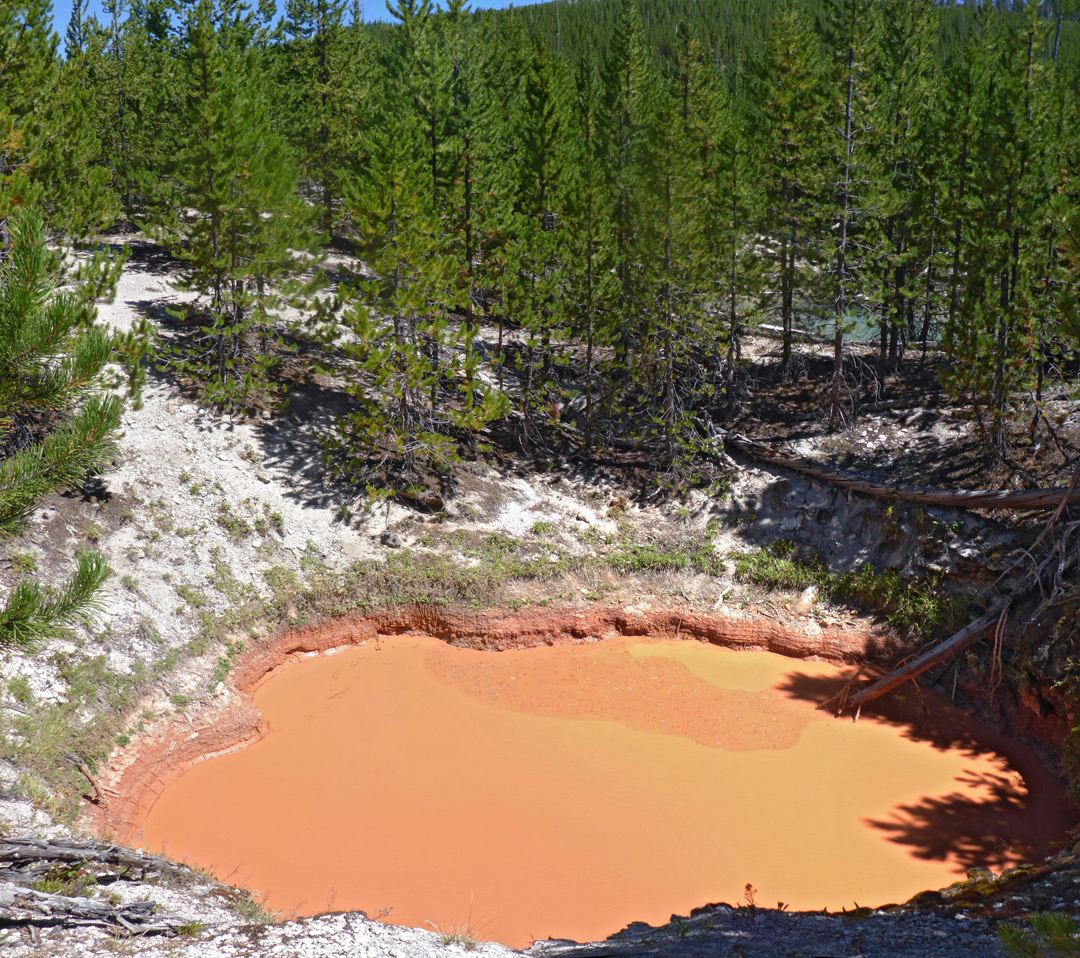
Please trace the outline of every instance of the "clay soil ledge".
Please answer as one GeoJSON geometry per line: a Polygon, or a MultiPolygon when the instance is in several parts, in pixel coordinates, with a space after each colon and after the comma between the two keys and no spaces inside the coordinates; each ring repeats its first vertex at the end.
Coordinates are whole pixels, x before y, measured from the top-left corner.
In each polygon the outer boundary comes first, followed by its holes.
{"type": "Polygon", "coordinates": [[[867,656],[879,638],[868,628],[823,628],[812,620],[788,623],[761,616],[739,616],[735,613],[705,613],[685,610],[636,612],[604,607],[583,609],[534,609],[517,612],[476,612],[450,608],[398,608],[289,628],[254,643],[237,659],[224,690],[196,710],[160,721],[111,754],[97,779],[104,800],[85,805],[79,822],[102,839],[129,845],[138,844],[140,824],[166,786],[189,768],[206,759],[250,744],[266,734],[263,719],[251,695],[275,670],[295,658],[366,643],[385,635],[419,632],[465,647],[494,650],[597,641],[606,637],[649,635],[687,638],[735,649],[763,650],[798,658],[817,657],[842,664],[867,656]]]}

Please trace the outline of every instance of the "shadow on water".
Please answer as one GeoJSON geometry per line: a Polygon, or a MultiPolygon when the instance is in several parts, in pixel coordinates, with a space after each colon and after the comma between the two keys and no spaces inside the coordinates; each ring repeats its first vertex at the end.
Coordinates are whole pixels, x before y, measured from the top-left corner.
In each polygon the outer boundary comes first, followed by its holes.
{"type": "MultiPolygon", "coordinates": [[[[927,795],[914,802],[897,805],[887,817],[865,820],[866,825],[883,833],[890,841],[907,847],[913,857],[924,860],[952,860],[962,867],[998,868],[1045,859],[1080,821],[1080,809],[1067,798],[1062,784],[1039,760],[1032,750],[998,731],[986,727],[931,692],[917,690],[910,684],[864,707],[860,719],[895,726],[910,741],[930,744],[934,749],[959,751],[967,757],[997,756],[1005,763],[1000,772],[966,771],[956,778],[957,790],[943,795],[927,795]]],[[[856,672],[851,668],[838,677],[820,677],[792,671],[777,689],[793,699],[820,704],[839,692],[856,672]]]]}
{"type": "Polygon", "coordinates": [[[1064,838],[1064,830],[1053,828],[1054,823],[1067,828],[1068,823],[1055,815],[1054,796],[1025,789],[1015,775],[969,772],[959,776],[958,782],[966,788],[978,791],[982,798],[956,792],[938,797],[925,797],[916,803],[897,806],[888,820],[867,819],[866,824],[885,833],[890,841],[908,847],[915,858],[938,861],[953,859],[964,867],[1003,868],[1017,863],[1018,859],[1043,858],[1052,852],[1054,843],[1064,838]]]}

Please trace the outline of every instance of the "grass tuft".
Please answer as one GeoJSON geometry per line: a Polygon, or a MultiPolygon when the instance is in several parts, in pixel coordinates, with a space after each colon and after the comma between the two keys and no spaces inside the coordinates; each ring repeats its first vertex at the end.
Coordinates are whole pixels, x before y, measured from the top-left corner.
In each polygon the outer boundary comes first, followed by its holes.
{"type": "Polygon", "coordinates": [[[733,555],[737,578],[777,591],[801,591],[812,586],[817,586],[823,597],[878,615],[896,628],[927,636],[953,632],[964,623],[967,602],[947,592],[939,580],[906,580],[895,570],[879,571],[869,564],[863,565],[858,571],[839,574],[831,573],[819,555],[799,558],[795,545],[788,540],[778,540],[769,547],[733,555]]]}

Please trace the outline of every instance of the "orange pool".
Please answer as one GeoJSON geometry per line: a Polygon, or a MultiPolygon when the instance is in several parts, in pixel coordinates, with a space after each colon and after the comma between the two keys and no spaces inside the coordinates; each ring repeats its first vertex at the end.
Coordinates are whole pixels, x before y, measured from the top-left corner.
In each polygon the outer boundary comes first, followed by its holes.
{"type": "Polygon", "coordinates": [[[459,649],[421,635],[404,635],[287,665],[264,682],[253,696],[271,731],[250,747],[198,764],[167,786],[142,823],[142,847],[199,864],[224,880],[249,886],[285,915],[360,909],[393,923],[458,931],[520,947],[546,937],[601,939],[634,920],[657,923],[711,901],[742,902],[749,882],[759,905],[812,909],[884,904],[957,879],[971,866],[999,867],[1046,854],[1076,817],[1058,784],[1026,750],[935,700],[924,717],[916,700],[899,702],[888,715],[864,714],[857,725],[814,710],[843,674],[836,666],[684,641],[610,639],[600,643],[492,653],[459,649]]]}

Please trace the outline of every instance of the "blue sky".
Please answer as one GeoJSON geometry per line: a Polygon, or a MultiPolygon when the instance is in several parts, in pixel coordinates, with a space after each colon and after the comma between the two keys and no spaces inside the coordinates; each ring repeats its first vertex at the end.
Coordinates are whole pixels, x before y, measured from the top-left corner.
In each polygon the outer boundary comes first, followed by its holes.
{"type": "MultiPolygon", "coordinates": [[[[72,4],[72,0],[53,0],[54,12],[54,25],[56,30],[62,37],[69,21],[72,4]]],[[[363,0],[366,20],[390,20],[383,0],[363,0]]],[[[510,0],[472,0],[471,9],[499,9],[510,5],[510,0]]],[[[101,0],[89,0],[89,13],[101,16],[101,0]]],[[[517,5],[521,6],[531,0],[518,0],[517,5]]],[[[279,8],[284,7],[284,0],[278,0],[279,8]]]]}

